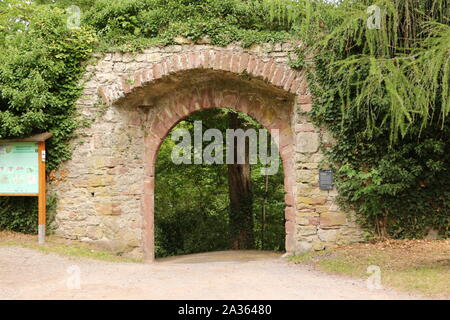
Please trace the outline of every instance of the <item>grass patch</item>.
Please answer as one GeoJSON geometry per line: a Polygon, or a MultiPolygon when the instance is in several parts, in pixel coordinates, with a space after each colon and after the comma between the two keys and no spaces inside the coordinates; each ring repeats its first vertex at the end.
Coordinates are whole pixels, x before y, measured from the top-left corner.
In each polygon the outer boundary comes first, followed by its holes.
{"type": "Polygon", "coordinates": [[[295,263],[305,263],[310,261],[314,257],[320,255],[320,252],[307,252],[305,253],[296,255],[288,257],[288,261],[295,263]]]}
{"type": "Polygon", "coordinates": [[[361,244],[334,248],[318,252],[310,252],[294,256],[288,260],[294,263],[309,264],[320,270],[330,273],[361,278],[368,278],[367,268],[372,265],[379,266],[381,270],[381,280],[383,286],[397,289],[403,291],[428,295],[442,296],[448,298],[450,297],[450,241],[446,240],[435,241],[425,240],[392,240],[388,241],[369,244],[361,244]]]}
{"type": "Polygon", "coordinates": [[[86,243],[63,239],[53,236],[47,236],[45,245],[39,245],[37,242],[37,236],[33,235],[28,235],[6,231],[0,233],[0,246],[19,246],[25,248],[34,249],[46,254],[56,254],[62,256],[69,257],[86,258],[114,262],[143,262],[143,260],[128,258],[117,255],[111,252],[100,250],[86,243]]]}
{"type": "Polygon", "coordinates": [[[413,267],[407,268],[393,272],[391,271],[387,271],[384,276],[385,282],[389,284],[393,287],[399,288],[406,291],[416,291],[430,295],[443,294],[450,297],[450,270],[448,266],[424,266],[420,267],[413,267]]]}

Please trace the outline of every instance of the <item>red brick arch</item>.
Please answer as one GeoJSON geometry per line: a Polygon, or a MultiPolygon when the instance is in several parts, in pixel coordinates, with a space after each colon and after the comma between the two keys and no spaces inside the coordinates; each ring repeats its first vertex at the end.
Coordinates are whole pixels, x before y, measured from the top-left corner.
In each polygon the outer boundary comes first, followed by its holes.
{"type": "Polygon", "coordinates": [[[170,75],[183,71],[187,71],[197,69],[209,69],[234,73],[239,74],[245,73],[254,78],[259,78],[274,86],[296,95],[300,104],[305,104],[307,109],[311,101],[307,87],[307,82],[303,73],[293,69],[284,63],[277,63],[273,58],[269,58],[241,51],[235,51],[224,49],[209,49],[205,50],[192,51],[184,53],[175,53],[156,63],[149,64],[149,66],[141,69],[130,75],[124,76],[119,76],[111,85],[99,87],[99,93],[106,104],[111,105],[128,94],[137,89],[150,84],[170,75]]]}
{"type": "MultiPolygon", "coordinates": [[[[294,240],[295,211],[294,206],[294,192],[293,188],[294,182],[293,141],[293,133],[287,114],[277,114],[257,96],[240,92],[235,90],[221,90],[206,88],[198,90],[194,89],[178,98],[169,99],[168,103],[164,103],[153,116],[153,120],[147,129],[148,134],[145,141],[145,160],[144,196],[143,209],[145,235],[144,248],[146,257],[152,260],[154,256],[154,197],[155,175],[155,162],[162,142],[174,126],[183,119],[195,112],[212,108],[230,108],[248,114],[260,122],[270,133],[272,129],[278,129],[279,135],[279,153],[282,161],[285,177],[284,181],[286,206],[285,210],[286,228],[286,245],[289,246],[294,240]]],[[[292,109],[286,109],[286,113],[292,109]]]]}

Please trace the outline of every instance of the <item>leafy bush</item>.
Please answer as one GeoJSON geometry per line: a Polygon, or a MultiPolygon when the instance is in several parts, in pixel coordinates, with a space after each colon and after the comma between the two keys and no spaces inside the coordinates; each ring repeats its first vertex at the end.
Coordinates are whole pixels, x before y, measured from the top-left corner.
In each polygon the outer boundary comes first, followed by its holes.
{"type": "MultiPolygon", "coordinates": [[[[301,11],[310,23],[298,22],[297,31],[306,41],[306,45],[298,51],[300,65],[308,68],[309,86],[314,96],[312,115],[317,124],[326,126],[337,141],[332,148],[324,148],[331,166],[335,169],[341,205],[357,212],[361,223],[372,233],[384,237],[390,236],[400,238],[424,236],[430,228],[437,229],[443,237],[449,237],[450,151],[450,127],[446,118],[450,110],[448,78],[450,67],[448,57],[450,53],[448,3],[441,0],[429,0],[420,2],[383,0],[374,3],[386,9],[380,28],[373,31],[366,26],[367,8],[373,1],[345,1],[338,7],[320,1],[316,2],[307,10],[301,11]],[[307,56],[314,56],[308,62],[307,56]]],[[[287,13],[275,13],[274,17],[287,17],[296,9],[286,9],[287,13]]],[[[286,0],[271,2],[281,8],[286,8],[286,0]]],[[[303,1],[296,8],[302,10],[303,1]]]]}
{"type": "Polygon", "coordinates": [[[77,126],[75,103],[81,92],[82,88],[79,83],[83,70],[82,62],[86,59],[92,51],[92,45],[96,38],[93,32],[85,29],[68,30],[66,26],[63,13],[58,9],[49,9],[45,7],[37,7],[26,16],[29,23],[27,30],[6,38],[0,53],[0,124],[0,138],[20,137],[47,131],[53,132],[54,136],[49,142],[48,169],[52,170],[62,161],[68,159],[70,152],[67,147],[68,140],[73,137],[74,130],[77,126]]]}
{"type": "MultiPolygon", "coordinates": [[[[75,103],[81,92],[82,88],[79,83],[83,70],[82,64],[92,51],[92,45],[95,40],[94,33],[86,29],[72,30],[66,29],[65,16],[62,10],[43,7],[28,7],[21,12],[21,19],[29,22],[28,27],[21,32],[9,29],[10,35],[4,37],[0,52],[0,138],[21,137],[48,131],[55,135],[48,143],[47,170],[51,170],[70,157],[68,142],[74,135],[74,131],[77,126],[75,103]]],[[[37,200],[28,198],[0,197],[1,218],[0,227],[17,231],[29,232],[36,231],[31,227],[36,225],[36,216],[37,200]]]]}
{"type": "MultiPolygon", "coordinates": [[[[8,230],[33,234],[33,233],[37,233],[38,227],[38,202],[36,197],[15,197],[10,199],[7,201],[2,201],[0,208],[0,230],[8,230]]],[[[56,204],[57,198],[54,194],[47,195],[47,210],[46,229],[46,233],[51,233],[53,230],[53,224],[56,214],[56,204]]]]}
{"type": "Polygon", "coordinates": [[[98,30],[102,40],[102,48],[110,51],[113,46],[125,50],[134,50],[143,48],[151,43],[171,44],[178,35],[194,41],[206,36],[210,38],[211,43],[217,45],[226,45],[234,41],[242,41],[244,47],[254,43],[282,41],[289,37],[285,27],[277,23],[272,23],[267,19],[268,11],[259,1],[215,0],[190,1],[168,0],[137,0],[115,1],[100,0],[95,2],[91,9],[84,16],[84,22],[98,30]]]}

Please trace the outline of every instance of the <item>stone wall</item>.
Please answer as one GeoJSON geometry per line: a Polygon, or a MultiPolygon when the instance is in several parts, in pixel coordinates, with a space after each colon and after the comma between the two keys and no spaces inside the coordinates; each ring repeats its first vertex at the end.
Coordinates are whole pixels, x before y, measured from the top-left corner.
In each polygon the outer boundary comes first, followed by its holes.
{"type": "Polygon", "coordinates": [[[137,54],[110,53],[96,57],[97,61],[90,66],[84,80],[84,92],[78,103],[79,114],[93,123],[79,131],[79,137],[72,142],[74,150],[72,159],[63,164],[62,168],[51,175],[50,187],[59,197],[56,216],[57,234],[69,238],[92,242],[110,250],[131,256],[153,258],[153,229],[154,165],[161,142],[176,123],[193,112],[214,107],[233,108],[252,116],[269,130],[277,129],[279,133],[279,148],[285,174],[285,186],[286,250],[291,253],[322,249],[332,244],[352,242],[360,240],[360,232],[352,216],[341,211],[334,201],[337,192],[319,190],[318,169],[322,159],[321,146],[330,147],[333,142],[323,129],[315,127],[310,121],[307,114],[311,109],[311,98],[304,73],[290,68],[287,63],[292,50],[292,44],[259,45],[244,49],[234,44],[224,48],[207,45],[177,45],[161,48],[151,48],[137,54]]]}

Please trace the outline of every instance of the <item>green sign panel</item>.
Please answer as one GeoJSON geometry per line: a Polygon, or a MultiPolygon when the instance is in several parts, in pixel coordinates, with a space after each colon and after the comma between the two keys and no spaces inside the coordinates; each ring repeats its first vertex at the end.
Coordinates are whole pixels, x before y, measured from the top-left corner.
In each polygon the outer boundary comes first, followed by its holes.
{"type": "Polygon", "coordinates": [[[37,194],[39,191],[39,180],[38,157],[38,144],[35,142],[11,142],[9,143],[0,143],[0,194],[37,194]]]}

